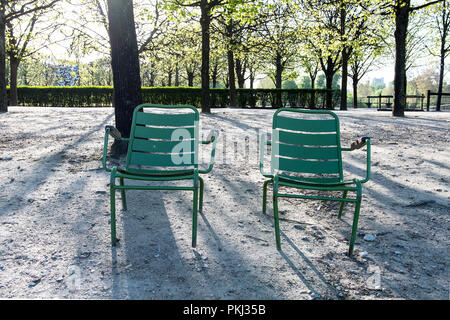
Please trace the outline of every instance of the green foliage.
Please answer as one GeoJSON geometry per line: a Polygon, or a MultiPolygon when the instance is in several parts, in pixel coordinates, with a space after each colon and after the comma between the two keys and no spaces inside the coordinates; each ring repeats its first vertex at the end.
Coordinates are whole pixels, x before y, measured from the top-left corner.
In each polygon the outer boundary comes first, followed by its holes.
{"type": "Polygon", "coordinates": [[[295,81],[291,80],[288,80],[284,81],[282,85],[282,89],[298,89],[298,87],[295,81]]]}
{"type": "MultiPolygon", "coordinates": [[[[38,87],[22,86],[18,88],[18,101],[20,106],[66,107],[111,107],[113,99],[113,87],[92,86],[80,87],[38,87]]],[[[275,108],[277,96],[281,94],[283,107],[288,107],[311,108],[325,108],[325,98],[327,94],[332,94],[334,105],[336,108],[339,100],[340,90],[313,89],[237,89],[237,98],[240,108],[256,108],[260,107],[265,108],[275,108]]],[[[184,104],[200,106],[201,98],[201,88],[183,87],[142,87],[142,97],[144,103],[167,104],[184,104]]],[[[215,88],[211,90],[211,106],[217,108],[229,107],[229,89],[215,88]]]]}

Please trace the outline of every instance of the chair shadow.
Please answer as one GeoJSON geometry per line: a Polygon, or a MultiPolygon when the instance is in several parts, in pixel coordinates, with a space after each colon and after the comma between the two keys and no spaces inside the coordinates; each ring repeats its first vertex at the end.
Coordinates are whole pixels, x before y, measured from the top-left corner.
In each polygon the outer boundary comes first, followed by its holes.
{"type": "MultiPolygon", "coordinates": [[[[120,192],[117,192],[116,202],[117,236],[120,240],[116,245],[111,247],[111,257],[112,261],[111,270],[112,276],[111,299],[131,299],[135,300],[148,299],[181,299],[185,294],[188,298],[187,293],[181,294],[167,290],[166,282],[179,282],[179,291],[188,290],[184,284],[177,277],[188,272],[183,263],[184,259],[179,252],[176,238],[171,227],[171,222],[164,204],[164,198],[166,194],[161,191],[139,190],[127,190],[126,193],[128,210],[122,210],[120,192]]],[[[124,184],[140,184],[134,181],[130,183],[126,179],[124,184]]],[[[183,239],[187,241],[190,243],[190,239],[183,239]]]]}

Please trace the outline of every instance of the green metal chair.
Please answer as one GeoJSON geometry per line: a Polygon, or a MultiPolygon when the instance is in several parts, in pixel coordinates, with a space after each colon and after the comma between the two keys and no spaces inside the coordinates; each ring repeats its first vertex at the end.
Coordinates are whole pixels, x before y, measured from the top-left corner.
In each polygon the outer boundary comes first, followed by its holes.
{"type": "Polygon", "coordinates": [[[352,229],[348,254],[352,256],[355,242],[362,195],[362,184],[368,181],[370,177],[370,137],[364,137],[352,143],[351,148],[342,148],[340,142],[339,120],[336,114],[330,111],[320,110],[302,110],[286,108],[281,108],[275,112],[273,117],[272,136],[272,141],[266,141],[266,135],[261,135],[260,156],[260,170],[263,176],[271,179],[264,182],[263,189],[263,212],[266,213],[267,191],[268,184],[273,184],[273,205],[275,232],[277,248],[281,250],[278,205],[278,198],[293,198],[337,201],[341,202],[338,218],[341,219],[345,202],[354,202],[355,206],[352,229]],[[350,151],[361,148],[367,144],[367,153],[366,176],[364,180],[353,179],[344,181],[341,151],[350,151]],[[342,197],[324,196],[305,194],[280,193],[279,187],[284,187],[307,190],[334,191],[344,192],[342,197]],[[270,173],[264,173],[264,154],[266,145],[271,145],[271,168],[270,173]],[[348,192],[353,192],[357,195],[352,198],[347,197],[348,192]]]}
{"type": "Polygon", "coordinates": [[[115,191],[120,189],[123,209],[127,210],[125,190],[180,190],[193,191],[193,207],[192,246],[196,247],[197,227],[197,214],[198,210],[202,211],[204,182],[199,175],[208,173],[213,169],[216,141],[218,133],[214,131],[209,135],[206,141],[201,141],[202,145],[213,143],[209,167],[205,170],[200,170],[198,164],[199,128],[199,113],[195,107],[186,105],[167,105],[141,104],[134,109],[130,137],[125,139],[114,126],[106,126],[103,155],[103,167],[106,171],[111,172],[110,181],[111,229],[111,242],[113,247],[119,239],[116,238],[116,222],[115,191]],[[106,158],[109,134],[116,139],[128,142],[128,149],[124,168],[116,167],[108,168],[106,164],[106,158]],[[124,179],[144,181],[165,181],[190,180],[194,183],[191,186],[125,185],[124,179]],[[115,183],[119,178],[119,186],[115,183]]]}

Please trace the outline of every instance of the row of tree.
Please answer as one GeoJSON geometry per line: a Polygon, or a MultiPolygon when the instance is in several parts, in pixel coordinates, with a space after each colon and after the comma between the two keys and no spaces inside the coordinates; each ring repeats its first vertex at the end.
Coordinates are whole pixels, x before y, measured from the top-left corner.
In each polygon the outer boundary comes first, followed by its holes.
{"type": "MultiPolygon", "coordinates": [[[[277,88],[281,88],[283,80],[294,78],[300,67],[307,73],[313,86],[320,70],[325,75],[326,87],[331,88],[336,74],[341,73],[341,109],[347,109],[347,78],[352,79],[355,102],[357,99],[357,85],[376,57],[391,49],[395,57],[394,106],[393,116],[403,116],[406,103],[406,75],[415,43],[420,43],[419,32],[411,32],[410,20],[426,10],[428,22],[437,25],[436,40],[437,50],[429,46],[428,51],[440,58],[440,91],[442,87],[445,59],[449,51],[447,40],[449,20],[448,8],[445,0],[413,2],[406,0],[274,0],[270,1],[216,0],[144,0],[139,2],[130,0],[0,0],[0,110],[6,111],[5,54],[9,57],[10,68],[11,102],[16,101],[17,70],[21,61],[34,54],[42,47],[62,41],[79,62],[86,54],[101,54],[112,63],[112,75],[117,98],[115,105],[118,113],[125,109],[124,100],[133,105],[140,101],[138,89],[144,80],[152,87],[163,69],[165,75],[163,84],[177,86],[183,81],[191,87],[199,69],[202,91],[202,111],[209,112],[209,88],[221,82],[230,89],[231,107],[236,105],[236,86],[243,87],[246,80],[252,88],[258,74],[270,75],[277,88]],[[386,41],[393,34],[393,43],[386,41]]],[[[123,119],[128,119],[131,113],[126,111],[123,119]]]]}

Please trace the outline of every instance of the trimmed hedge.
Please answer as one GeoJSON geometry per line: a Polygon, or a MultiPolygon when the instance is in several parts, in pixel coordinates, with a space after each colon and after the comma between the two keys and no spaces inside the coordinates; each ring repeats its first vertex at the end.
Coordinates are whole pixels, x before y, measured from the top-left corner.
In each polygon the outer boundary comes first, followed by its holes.
{"type": "MultiPolygon", "coordinates": [[[[20,86],[18,90],[18,102],[20,106],[66,107],[111,107],[113,99],[113,88],[96,86],[82,87],[42,87],[20,86]]],[[[340,90],[314,89],[237,89],[237,100],[239,108],[276,108],[280,107],[313,108],[326,108],[326,96],[331,94],[332,104],[336,108],[339,104],[340,90]]],[[[189,87],[156,87],[152,88],[142,87],[142,98],[144,103],[167,104],[186,104],[200,106],[201,102],[201,89],[189,87]]],[[[229,89],[221,89],[213,88],[211,92],[211,108],[221,108],[229,106],[229,89]]]]}

